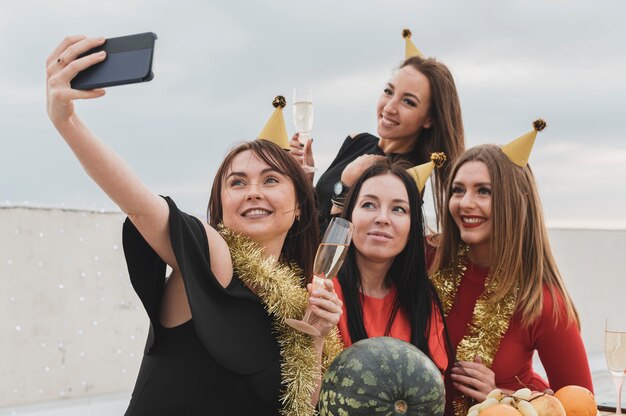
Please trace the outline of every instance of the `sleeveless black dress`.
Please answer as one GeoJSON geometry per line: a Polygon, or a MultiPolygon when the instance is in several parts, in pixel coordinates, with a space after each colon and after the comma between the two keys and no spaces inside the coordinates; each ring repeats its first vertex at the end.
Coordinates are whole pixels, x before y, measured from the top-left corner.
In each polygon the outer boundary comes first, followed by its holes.
{"type": "Polygon", "coordinates": [[[150,329],[140,370],[126,416],[207,415],[219,414],[238,415],[278,415],[280,407],[279,399],[281,379],[279,346],[272,332],[272,319],[266,312],[260,299],[242,284],[236,274],[227,288],[221,286],[211,271],[206,230],[199,220],[180,211],[171,199],[165,198],[170,208],[169,225],[171,242],[184,281],[193,319],[175,328],[163,328],[159,322],[159,311],[164,287],[166,266],[127,218],[124,225],[123,236],[124,250],[132,284],[150,317],[150,329]]]}

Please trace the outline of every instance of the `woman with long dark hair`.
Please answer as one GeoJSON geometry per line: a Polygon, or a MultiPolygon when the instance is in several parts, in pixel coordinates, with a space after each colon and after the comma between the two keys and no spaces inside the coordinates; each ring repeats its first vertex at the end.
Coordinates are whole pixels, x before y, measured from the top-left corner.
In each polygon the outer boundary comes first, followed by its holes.
{"type": "Polygon", "coordinates": [[[346,346],[365,338],[380,336],[390,336],[412,343],[429,356],[442,371],[447,367],[447,357],[444,326],[437,294],[427,275],[420,194],[415,181],[407,171],[408,165],[383,160],[370,167],[354,184],[346,199],[343,216],[354,224],[353,238],[344,265],[335,280],[335,290],[343,301],[343,313],[339,322],[340,335],[346,346]]]}

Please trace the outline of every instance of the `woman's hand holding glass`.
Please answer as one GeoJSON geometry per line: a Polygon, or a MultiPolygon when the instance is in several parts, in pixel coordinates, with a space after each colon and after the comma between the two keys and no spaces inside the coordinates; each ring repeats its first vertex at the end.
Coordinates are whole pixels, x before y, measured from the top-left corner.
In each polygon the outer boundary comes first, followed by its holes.
{"type": "Polygon", "coordinates": [[[325,232],[316,254],[313,271],[314,275],[309,290],[309,294],[313,293],[315,299],[309,301],[303,320],[291,319],[286,319],[285,323],[298,330],[313,336],[320,336],[322,331],[310,322],[310,313],[319,310],[323,315],[317,315],[330,323],[336,319],[324,312],[330,312],[335,315],[338,313],[336,306],[341,310],[341,304],[336,297],[331,279],[336,276],[344,261],[350,244],[354,226],[347,220],[340,218],[332,218],[325,232]],[[328,303],[330,301],[335,307],[328,303]],[[324,311],[320,310],[323,306],[324,311]]]}
{"type": "Polygon", "coordinates": [[[308,307],[312,313],[310,321],[310,324],[319,331],[321,336],[325,336],[329,333],[331,329],[337,325],[341,316],[343,302],[340,300],[335,292],[333,283],[331,279],[324,279],[321,284],[308,283],[307,287],[309,298],[309,303],[308,307]]]}
{"type": "Polygon", "coordinates": [[[316,171],[315,164],[312,149],[312,139],[304,141],[300,140],[300,134],[296,133],[292,138],[290,142],[290,153],[294,158],[302,167],[307,174],[312,174],[316,171]]]}
{"type": "Polygon", "coordinates": [[[309,135],[312,130],[314,118],[314,111],[313,106],[312,93],[310,88],[295,88],[293,94],[293,117],[294,123],[297,133],[291,141],[297,140],[298,144],[291,143],[291,153],[299,162],[305,172],[312,175],[316,170],[311,151],[311,144],[312,140],[309,135]]]}

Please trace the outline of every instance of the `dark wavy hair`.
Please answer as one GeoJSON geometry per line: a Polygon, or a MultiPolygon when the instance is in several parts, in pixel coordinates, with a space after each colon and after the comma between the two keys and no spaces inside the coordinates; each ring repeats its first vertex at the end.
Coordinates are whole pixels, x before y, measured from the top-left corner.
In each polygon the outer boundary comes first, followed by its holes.
{"type": "Polygon", "coordinates": [[[223,220],[223,210],[221,196],[224,179],[228,173],[234,157],[245,151],[251,151],[265,163],[292,180],[300,210],[300,220],[295,220],[288,232],[281,251],[281,261],[287,264],[294,264],[302,269],[304,278],[303,284],[310,279],[313,273],[313,265],[315,253],[319,242],[319,233],[317,207],[312,187],[303,170],[289,153],[275,144],[266,140],[255,140],[240,144],[234,148],[227,154],[215,175],[207,211],[207,220],[212,227],[216,228],[223,220]]]}
{"type": "MultiPolygon", "coordinates": [[[[437,307],[442,317],[444,316],[438,295],[427,274],[423,216],[421,208],[422,202],[416,183],[406,170],[410,165],[402,161],[393,162],[387,159],[372,165],[356,182],[347,194],[342,217],[350,221],[363,183],[373,177],[389,174],[398,177],[403,183],[407,191],[410,208],[410,228],[408,241],[402,252],[395,257],[386,278],[397,287],[397,292],[388,321],[385,335],[389,334],[393,322],[399,310],[404,310],[410,321],[411,335],[411,343],[432,358],[428,345],[431,318],[433,314],[433,304],[437,307]]],[[[368,337],[364,326],[362,310],[361,275],[356,262],[356,248],[351,243],[344,265],[338,274],[338,279],[343,291],[347,314],[348,329],[353,343],[368,337]]],[[[449,357],[451,349],[448,340],[447,347],[449,357]]]]}

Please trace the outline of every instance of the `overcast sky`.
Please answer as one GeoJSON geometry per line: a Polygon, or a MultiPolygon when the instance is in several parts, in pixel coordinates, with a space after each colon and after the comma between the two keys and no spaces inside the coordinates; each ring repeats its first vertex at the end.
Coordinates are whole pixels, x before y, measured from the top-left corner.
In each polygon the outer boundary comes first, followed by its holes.
{"type": "MultiPolygon", "coordinates": [[[[427,1],[411,0],[151,1],[131,0],[100,2],[76,1],[1,1],[0,8],[0,203],[116,209],[87,177],[45,115],[44,60],[67,33],[112,37],[153,30],[158,36],[153,82],[109,89],[103,99],[80,102],[77,110],[85,122],[103,139],[119,152],[155,192],[170,195],[186,210],[200,214],[205,210],[212,178],[226,150],[239,141],[254,138],[272,111],[271,100],[282,93],[290,104],[294,86],[311,86],[315,103],[314,146],[317,164],[323,173],[348,133],[375,132],[375,103],[385,83],[404,55],[402,28],[411,28],[415,44],[426,54],[447,63],[458,84],[468,144],[504,143],[530,130],[532,120],[541,115],[549,125],[539,136],[531,160],[550,225],[600,226],[626,228],[626,24],[626,0],[427,1]]],[[[285,112],[288,129],[293,132],[290,105],[285,112]]]]}

